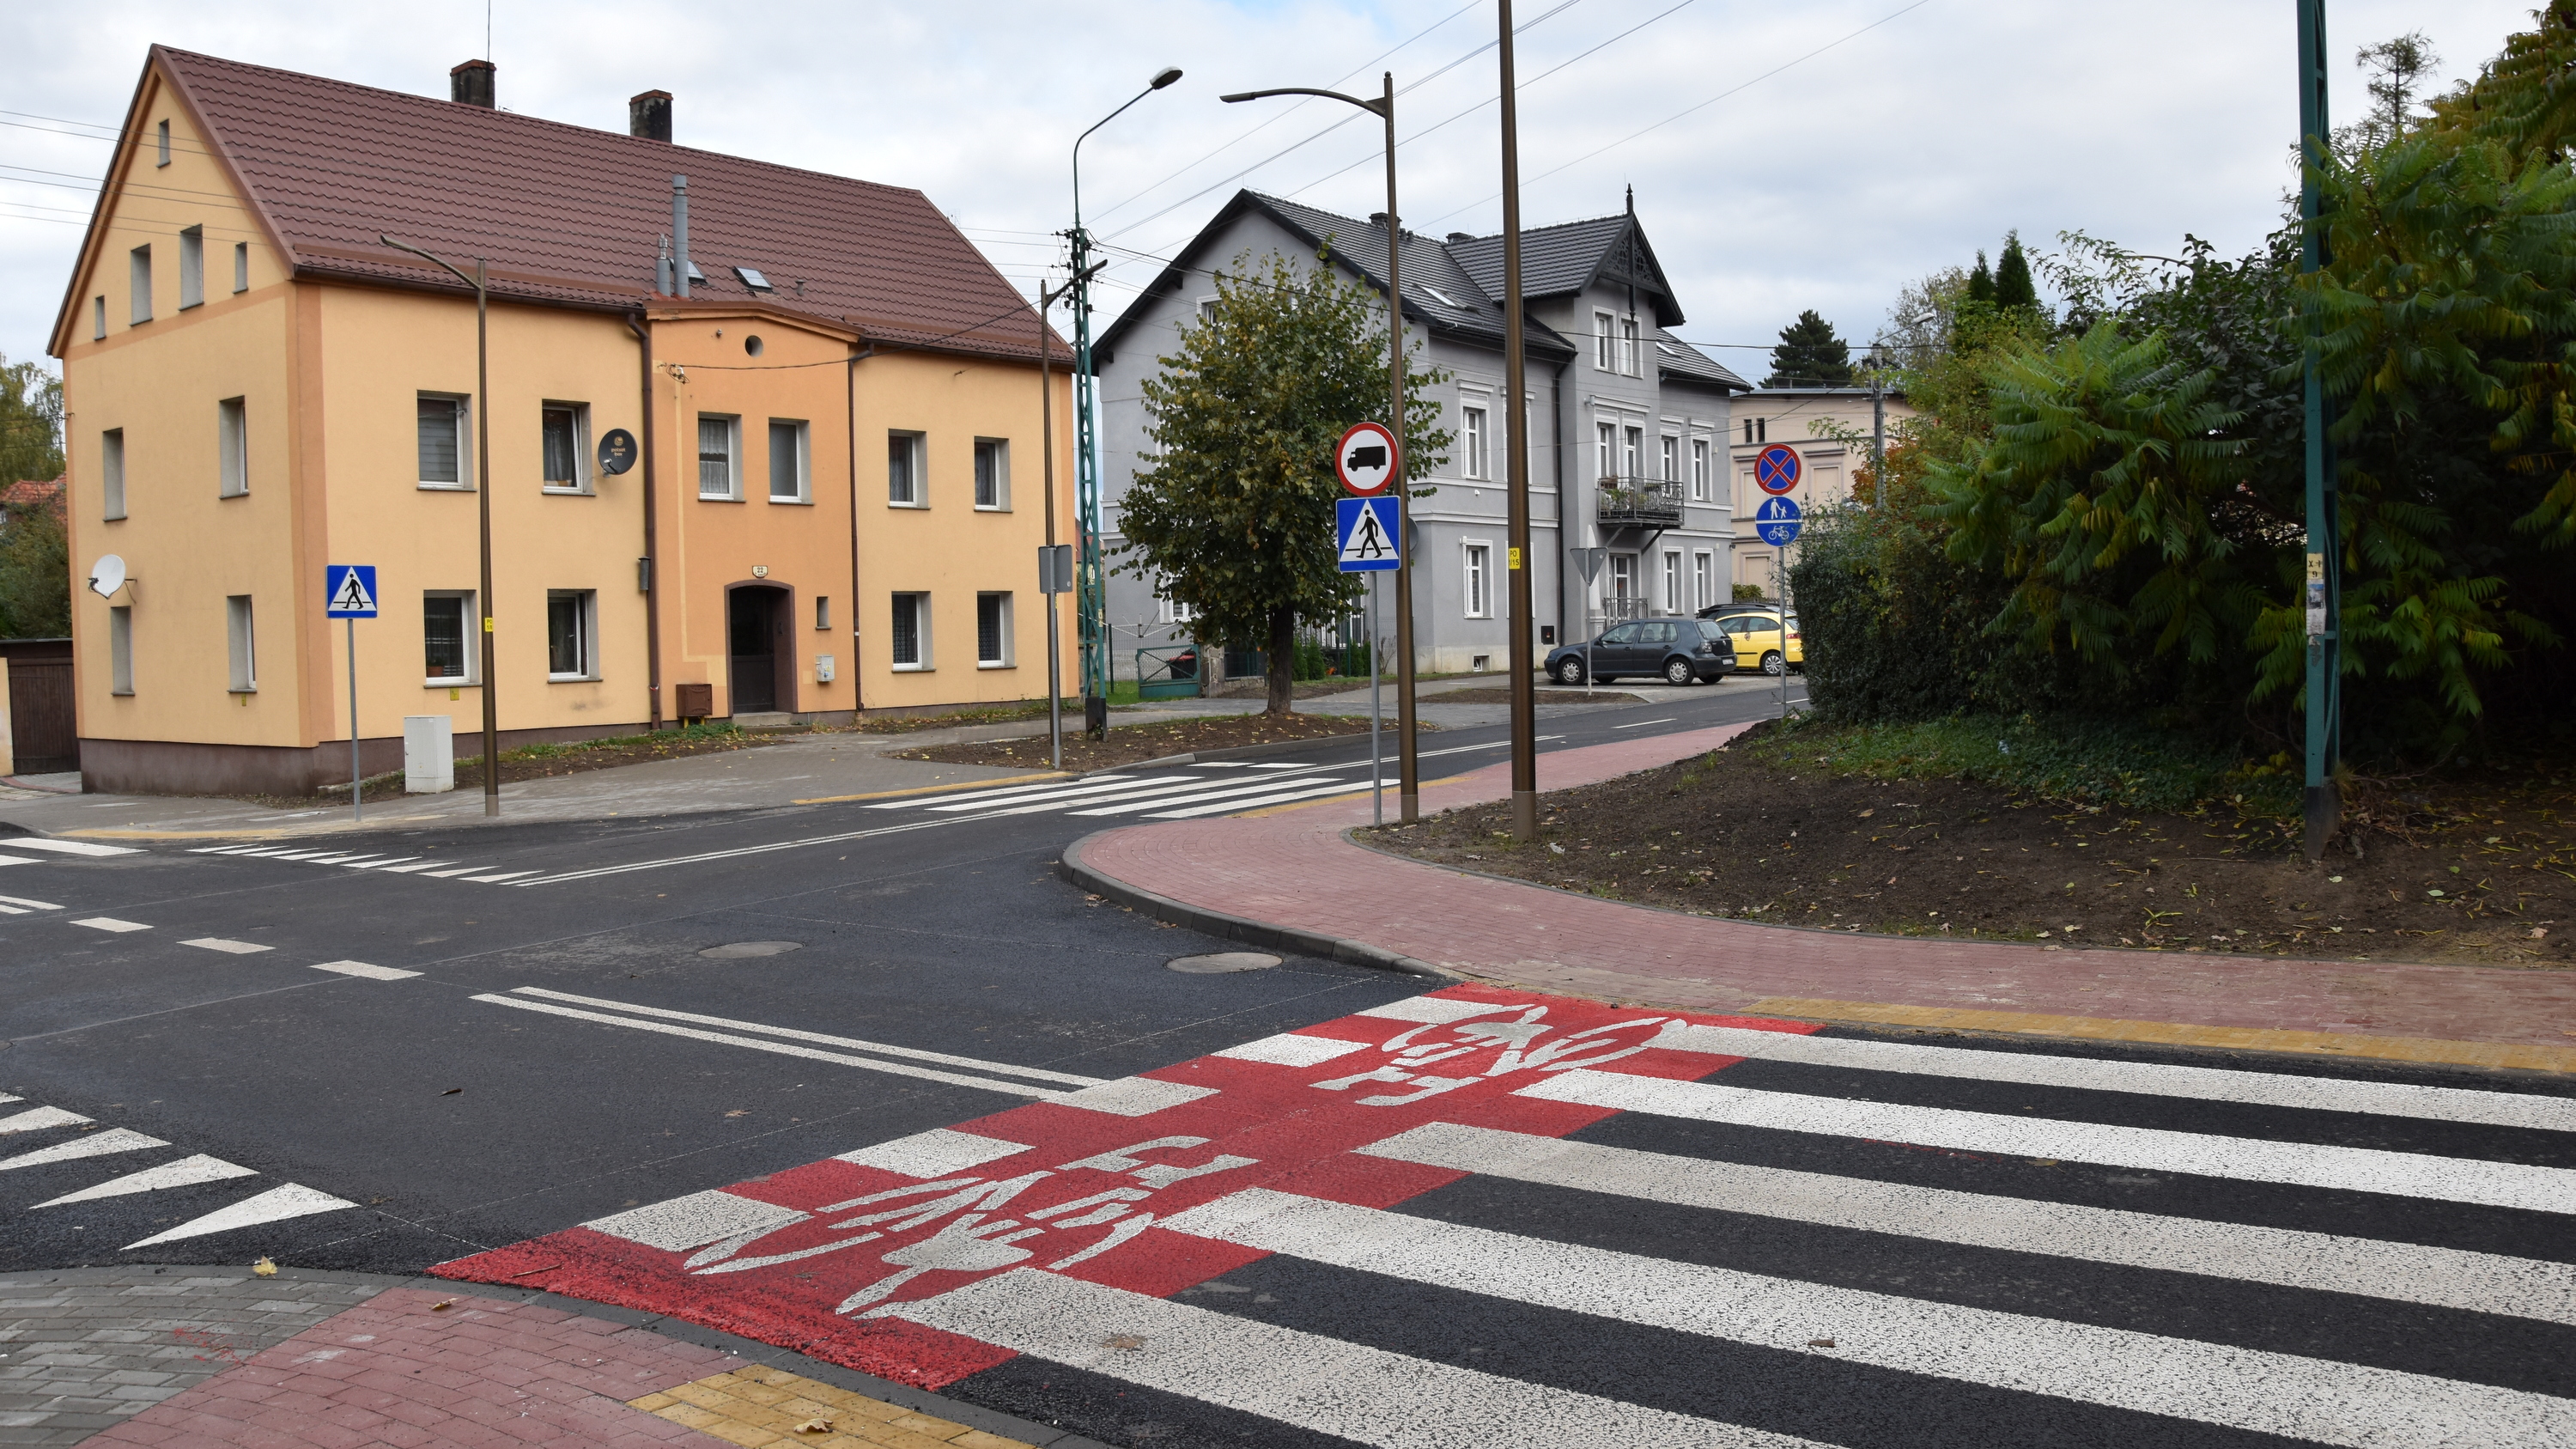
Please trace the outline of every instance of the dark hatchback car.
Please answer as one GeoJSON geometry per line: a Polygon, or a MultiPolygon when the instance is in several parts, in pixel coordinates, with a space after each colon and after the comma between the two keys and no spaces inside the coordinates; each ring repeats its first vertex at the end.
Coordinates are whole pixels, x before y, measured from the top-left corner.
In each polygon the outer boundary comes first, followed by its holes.
{"type": "MultiPolygon", "coordinates": [[[[1613,626],[1588,645],[1593,682],[1608,682],[1620,677],[1659,677],[1675,685],[1718,680],[1738,667],[1733,642],[1723,627],[1714,621],[1680,618],[1629,621],[1613,626]]],[[[1578,685],[1585,683],[1587,645],[1577,643],[1553,649],[1545,662],[1548,675],[1561,684],[1578,685]]]]}

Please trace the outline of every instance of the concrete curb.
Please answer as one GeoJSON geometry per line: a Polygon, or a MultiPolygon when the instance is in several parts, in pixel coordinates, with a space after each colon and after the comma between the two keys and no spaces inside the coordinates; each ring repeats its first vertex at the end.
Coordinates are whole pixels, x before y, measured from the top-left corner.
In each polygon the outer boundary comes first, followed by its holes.
{"type": "Polygon", "coordinates": [[[1186,904],[1131,885],[1087,867],[1082,860],[1083,847],[1109,830],[1075,840],[1062,851],[1057,866],[1059,873],[1077,887],[1153,917],[1210,935],[1279,951],[1399,972],[1447,983],[1467,979],[1432,964],[1354,940],[1268,924],[1243,917],[1186,904]]]}

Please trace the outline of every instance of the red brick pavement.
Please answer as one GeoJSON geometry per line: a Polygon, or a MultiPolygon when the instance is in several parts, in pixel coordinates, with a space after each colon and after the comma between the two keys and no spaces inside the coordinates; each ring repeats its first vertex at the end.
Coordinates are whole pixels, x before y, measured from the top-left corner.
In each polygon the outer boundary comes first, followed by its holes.
{"type": "MultiPolygon", "coordinates": [[[[1763,999],[1784,997],[2191,1024],[2215,1028],[2267,1028],[2567,1047],[2576,1030],[2576,973],[2392,963],[2299,961],[2229,955],[2110,950],[2053,950],[2031,945],[1862,936],[1682,915],[1404,861],[1350,843],[1344,832],[1370,818],[1365,795],[1257,815],[1160,823],[1107,831],[1084,842],[1080,862],[1091,871],[1188,905],[1375,946],[1472,979],[1706,1011],[1738,1012],[1763,999]]],[[[1743,725],[1542,754],[1539,787],[1560,790],[1646,769],[1722,745],[1743,725]]],[[[1508,797],[1508,765],[1498,764],[1424,788],[1427,813],[1508,797]]]]}
{"type": "Polygon", "coordinates": [[[386,1291],[85,1441],[173,1449],[353,1449],[366,1444],[405,1449],[514,1449],[548,1444],[609,1446],[613,1449],[731,1449],[724,1442],[624,1402],[743,1365],[741,1359],[641,1330],[541,1306],[399,1288],[386,1291]]]}

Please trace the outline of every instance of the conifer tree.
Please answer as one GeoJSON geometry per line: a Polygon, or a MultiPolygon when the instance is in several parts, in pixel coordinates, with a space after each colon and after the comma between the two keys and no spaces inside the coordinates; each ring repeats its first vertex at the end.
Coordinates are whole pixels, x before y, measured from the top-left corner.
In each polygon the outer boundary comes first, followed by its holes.
{"type": "Polygon", "coordinates": [[[2009,232],[1994,274],[1992,300],[2001,309],[2036,309],[2038,302],[2034,281],[2017,232],[2009,232]]]}
{"type": "Polygon", "coordinates": [[[1997,289],[1995,277],[1989,266],[1985,253],[1979,249],[1974,267],[1967,278],[1965,301],[1992,306],[1997,302],[1997,289]]]}
{"type": "Polygon", "coordinates": [[[1773,355],[1773,369],[1764,386],[1849,386],[1853,378],[1848,346],[1819,314],[1811,309],[1803,311],[1792,325],[1781,330],[1773,355]]]}

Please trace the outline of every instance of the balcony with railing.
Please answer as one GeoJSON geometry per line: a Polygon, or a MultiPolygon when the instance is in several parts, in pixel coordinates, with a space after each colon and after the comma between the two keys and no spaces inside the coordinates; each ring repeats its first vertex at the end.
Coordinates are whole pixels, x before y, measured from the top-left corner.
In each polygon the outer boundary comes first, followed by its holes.
{"type": "Polygon", "coordinates": [[[1597,484],[1597,520],[1605,527],[1672,527],[1681,523],[1685,489],[1681,481],[1633,477],[1604,477],[1597,484]]]}

